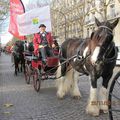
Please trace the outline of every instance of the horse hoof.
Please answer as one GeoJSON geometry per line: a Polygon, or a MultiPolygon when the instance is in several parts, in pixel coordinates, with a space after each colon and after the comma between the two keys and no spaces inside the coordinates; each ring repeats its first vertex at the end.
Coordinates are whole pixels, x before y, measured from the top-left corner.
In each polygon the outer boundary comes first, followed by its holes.
{"type": "Polygon", "coordinates": [[[101,113],[107,114],[108,112],[108,110],[100,110],[101,113]]]}
{"type": "Polygon", "coordinates": [[[100,107],[100,111],[106,114],[107,112],[108,114],[108,106],[105,105],[103,106],[102,107],[100,105],[101,109],[100,107]]]}
{"type": "Polygon", "coordinates": [[[63,100],[65,98],[56,97],[60,100],[63,100]]]}
{"type": "Polygon", "coordinates": [[[14,76],[17,76],[17,73],[14,73],[14,76]]]}
{"type": "Polygon", "coordinates": [[[99,111],[100,113],[99,107],[96,105],[88,105],[86,109],[86,113],[96,117],[99,116],[99,111]]]}
{"type": "Polygon", "coordinates": [[[57,98],[60,100],[63,100],[65,98],[63,97],[62,97],[58,95],[57,94],[57,98]]]}
{"type": "Polygon", "coordinates": [[[64,99],[64,95],[62,94],[57,93],[57,98],[61,100],[64,99]]]}
{"type": "Polygon", "coordinates": [[[80,100],[81,98],[81,96],[73,96],[73,99],[80,100]]]}
{"type": "Polygon", "coordinates": [[[108,112],[108,110],[103,110],[103,113],[107,114],[108,112]]]}

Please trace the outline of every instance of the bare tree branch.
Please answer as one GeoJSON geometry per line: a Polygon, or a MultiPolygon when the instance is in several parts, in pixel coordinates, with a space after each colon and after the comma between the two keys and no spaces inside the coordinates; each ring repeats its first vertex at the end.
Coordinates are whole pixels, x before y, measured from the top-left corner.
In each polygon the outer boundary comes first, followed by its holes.
{"type": "Polygon", "coordinates": [[[107,4],[106,2],[106,6],[108,6],[110,4],[111,0],[109,0],[107,4]]]}
{"type": "Polygon", "coordinates": [[[9,9],[9,1],[6,1],[0,0],[0,21],[2,21],[0,24],[2,24],[4,20],[8,17],[9,9]]]}
{"type": "Polygon", "coordinates": [[[104,19],[104,15],[100,12],[102,11],[100,11],[96,8],[95,7],[95,11],[101,15],[102,19],[104,19]]]}

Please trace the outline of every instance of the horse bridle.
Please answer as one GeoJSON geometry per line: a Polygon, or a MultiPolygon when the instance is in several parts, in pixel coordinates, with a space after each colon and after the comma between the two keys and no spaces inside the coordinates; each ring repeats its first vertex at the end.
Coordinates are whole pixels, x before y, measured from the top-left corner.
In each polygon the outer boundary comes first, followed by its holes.
{"type": "MultiPolygon", "coordinates": [[[[107,57],[109,55],[113,48],[114,47],[110,45],[112,45],[112,42],[111,42],[104,54],[102,61],[104,62],[106,58],[105,57],[107,53],[107,57]]],[[[100,26],[97,28],[104,28],[108,30],[109,30],[109,32],[113,37],[113,33],[112,29],[109,28],[109,27],[102,25],[104,26],[100,26]]],[[[103,49],[105,49],[104,46],[103,49]]]]}
{"type": "Polygon", "coordinates": [[[97,27],[100,28],[104,28],[110,31],[110,34],[113,35],[113,30],[110,28],[104,25],[97,27]]]}

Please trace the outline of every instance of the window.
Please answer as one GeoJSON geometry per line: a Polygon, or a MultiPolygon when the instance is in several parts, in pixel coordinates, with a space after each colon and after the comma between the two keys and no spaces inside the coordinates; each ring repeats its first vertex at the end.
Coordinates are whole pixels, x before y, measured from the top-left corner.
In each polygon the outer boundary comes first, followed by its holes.
{"type": "Polygon", "coordinates": [[[92,32],[95,31],[95,27],[92,27],[92,32]]]}
{"type": "Polygon", "coordinates": [[[110,6],[110,17],[115,17],[115,5],[113,4],[111,5],[110,6]]]}
{"type": "Polygon", "coordinates": [[[95,6],[95,2],[96,1],[92,0],[92,8],[96,7],[95,6]]]}

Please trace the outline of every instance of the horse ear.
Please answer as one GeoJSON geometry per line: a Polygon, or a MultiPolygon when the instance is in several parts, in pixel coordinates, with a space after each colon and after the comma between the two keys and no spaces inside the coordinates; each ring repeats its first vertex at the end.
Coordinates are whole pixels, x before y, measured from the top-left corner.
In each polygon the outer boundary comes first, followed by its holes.
{"type": "Polygon", "coordinates": [[[119,21],[119,19],[116,20],[111,24],[113,29],[115,28],[119,21]]]}
{"type": "Polygon", "coordinates": [[[95,22],[98,27],[102,24],[100,22],[95,16],[95,22]]]}
{"type": "Polygon", "coordinates": [[[94,31],[93,33],[92,31],[90,39],[91,38],[92,40],[94,33],[94,31]]]}

